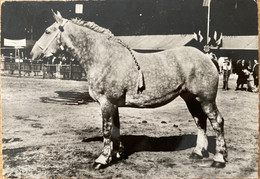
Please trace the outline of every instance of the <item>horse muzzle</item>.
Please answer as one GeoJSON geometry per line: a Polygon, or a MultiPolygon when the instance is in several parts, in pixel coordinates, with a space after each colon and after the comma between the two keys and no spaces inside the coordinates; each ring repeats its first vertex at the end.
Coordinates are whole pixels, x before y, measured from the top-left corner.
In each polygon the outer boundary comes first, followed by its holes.
{"type": "Polygon", "coordinates": [[[37,60],[43,57],[47,58],[52,56],[54,55],[50,52],[46,53],[46,50],[45,53],[41,47],[36,44],[35,44],[30,53],[32,60],[37,60]]]}

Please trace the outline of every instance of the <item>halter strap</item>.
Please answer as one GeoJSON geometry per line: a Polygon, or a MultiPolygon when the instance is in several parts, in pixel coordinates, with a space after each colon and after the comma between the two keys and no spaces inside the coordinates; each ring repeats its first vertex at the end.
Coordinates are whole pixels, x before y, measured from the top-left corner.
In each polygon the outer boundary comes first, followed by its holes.
{"type": "MultiPolygon", "coordinates": [[[[64,28],[65,24],[69,21],[66,19],[64,19],[62,23],[62,24],[59,25],[59,32],[58,30],[55,34],[54,32],[52,39],[46,44],[41,44],[39,41],[39,40],[35,43],[43,52],[44,53],[49,47],[49,46],[58,35],[60,36],[59,41],[60,41],[61,36],[61,32],[65,31],[64,30],[64,28]]],[[[64,48],[62,47],[61,47],[59,48],[64,48]]]]}
{"type": "Polygon", "coordinates": [[[59,25],[59,29],[62,33],[64,30],[64,28],[63,28],[68,21],[67,19],[64,19],[62,23],[62,24],[59,25]]]}

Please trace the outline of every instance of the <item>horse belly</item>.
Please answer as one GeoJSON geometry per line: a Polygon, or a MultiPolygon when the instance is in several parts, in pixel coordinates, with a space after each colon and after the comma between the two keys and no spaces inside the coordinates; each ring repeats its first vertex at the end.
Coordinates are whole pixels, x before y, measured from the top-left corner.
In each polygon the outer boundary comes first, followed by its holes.
{"type": "MultiPolygon", "coordinates": [[[[142,69],[144,75],[144,79],[145,89],[141,92],[137,93],[136,82],[131,84],[135,86],[131,86],[128,90],[126,94],[126,100],[125,104],[128,106],[143,107],[158,107],[164,105],[168,103],[177,97],[184,88],[184,79],[183,79],[179,68],[177,62],[176,62],[168,57],[164,56],[163,57],[159,56],[155,56],[148,59],[150,63],[144,64],[141,63],[142,69]]],[[[135,77],[132,81],[136,81],[135,77]]]]}
{"type": "Polygon", "coordinates": [[[158,83],[154,83],[151,85],[147,85],[146,89],[144,91],[137,93],[136,89],[131,91],[126,92],[125,104],[126,106],[131,107],[138,107],[142,108],[147,107],[153,108],[154,107],[159,107],[164,105],[170,102],[176,98],[181,92],[184,87],[184,85],[180,83],[175,84],[169,81],[168,83],[164,83],[164,85],[159,85],[158,83]]]}
{"type": "Polygon", "coordinates": [[[152,98],[149,96],[145,95],[141,95],[138,97],[130,96],[126,95],[125,106],[125,107],[129,107],[146,108],[153,108],[162,106],[170,102],[176,98],[179,94],[175,93],[173,93],[157,98],[152,98]]]}

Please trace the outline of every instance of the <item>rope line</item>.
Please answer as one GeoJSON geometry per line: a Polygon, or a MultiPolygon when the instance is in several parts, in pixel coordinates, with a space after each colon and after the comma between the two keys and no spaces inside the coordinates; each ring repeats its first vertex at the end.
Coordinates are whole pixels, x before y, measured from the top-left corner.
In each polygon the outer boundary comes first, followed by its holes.
{"type": "MultiPolygon", "coordinates": [[[[115,39],[114,37],[114,40],[124,47],[127,48],[127,49],[130,53],[132,57],[133,58],[138,71],[140,70],[140,67],[135,56],[134,55],[132,49],[120,39],[115,39]]],[[[109,39],[113,37],[111,36],[110,36],[109,39]]]]}
{"type": "MultiPolygon", "coordinates": [[[[115,41],[127,49],[130,53],[134,61],[138,71],[137,83],[136,88],[137,94],[140,93],[142,93],[143,89],[144,91],[145,89],[144,77],[139,65],[136,58],[133,53],[133,52],[128,45],[125,44],[122,40],[118,39],[114,39],[115,41]]],[[[112,38],[110,35],[109,39],[112,38]]]]}

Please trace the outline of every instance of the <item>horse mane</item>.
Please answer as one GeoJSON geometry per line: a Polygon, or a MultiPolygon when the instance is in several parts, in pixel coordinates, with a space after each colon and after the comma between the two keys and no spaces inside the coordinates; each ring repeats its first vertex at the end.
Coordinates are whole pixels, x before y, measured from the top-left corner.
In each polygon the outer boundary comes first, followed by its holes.
{"type": "Polygon", "coordinates": [[[90,21],[85,21],[81,19],[77,18],[74,18],[70,20],[75,24],[79,25],[80,26],[86,27],[90,29],[95,31],[96,32],[106,34],[110,36],[114,36],[114,34],[108,29],[101,27],[95,23],[90,21]]]}
{"type": "Polygon", "coordinates": [[[114,37],[114,34],[108,29],[101,27],[95,23],[90,21],[85,21],[81,19],[77,18],[75,18],[71,19],[72,22],[77,25],[84,27],[86,27],[90,29],[95,31],[96,32],[108,35],[110,40],[111,39],[115,42],[126,48],[127,48],[127,51],[128,49],[135,62],[137,66],[137,67],[139,71],[139,67],[140,68],[132,51],[128,45],[124,43],[121,39],[114,38],[114,37]],[[113,37],[113,38],[111,38],[109,37],[113,37]]]}

